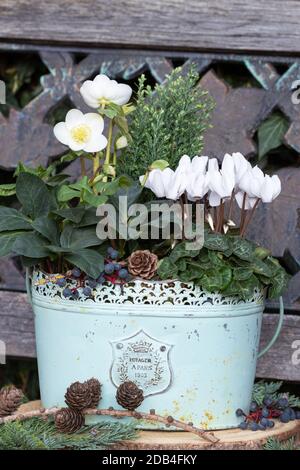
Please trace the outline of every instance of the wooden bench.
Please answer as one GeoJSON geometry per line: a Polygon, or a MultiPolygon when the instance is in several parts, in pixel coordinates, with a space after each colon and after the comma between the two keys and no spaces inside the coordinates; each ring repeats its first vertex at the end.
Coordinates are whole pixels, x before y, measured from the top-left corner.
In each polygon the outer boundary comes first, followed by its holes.
{"type": "MultiPolygon", "coordinates": [[[[149,3],[132,0],[104,0],[97,2],[90,0],[30,1],[2,0],[0,20],[0,63],[2,51],[14,54],[32,52],[39,55],[49,72],[42,79],[43,91],[20,111],[11,110],[8,119],[0,114],[0,166],[9,176],[19,160],[29,163],[43,164],[63,153],[64,149],[53,137],[52,128],[45,119],[49,112],[67,98],[77,107],[85,108],[78,91],[81,82],[100,71],[120,80],[133,80],[145,71],[157,82],[163,82],[167,74],[179,63],[186,69],[191,62],[195,62],[201,77],[201,85],[209,91],[216,101],[212,128],[206,134],[204,154],[221,156],[226,152],[240,151],[250,158],[257,154],[255,138],[258,127],[274,110],[278,110],[289,119],[289,127],[285,135],[285,146],[294,152],[295,160],[292,165],[287,161],[279,171],[283,186],[282,196],[271,207],[267,205],[258,210],[251,237],[270,247],[275,255],[284,258],[295,273],[285,296],[286,315],[281,335],[273,347],[258,363],[257,377],[300,381],[300,310],[300,273],[296,273],[300,262],[300,172],[299,164],[300,138],[300,105],[294,105],[291,100],[291,89],[294,81],[300,79],[300,3],[294,0],[262,2],[255,0],[225,2],[221,0],[153,0],[149,3]],[[219,64],[243,68],[256,85],[232,87],[217,74],[219,64]]],[[[1,289],[0,294],[0,339],[6,343],[7,353],[10,357],[35,358],[35,350],[32,311],[27,301],[22,274],[16,260],[0,260],[1,289]]],[[[276,327],[278,304],[269,302],[263,325],[262,346],[267,343],[276,327]]],[[[68,170],[75,175],[77,168],[72,163],[68,170]]]]}

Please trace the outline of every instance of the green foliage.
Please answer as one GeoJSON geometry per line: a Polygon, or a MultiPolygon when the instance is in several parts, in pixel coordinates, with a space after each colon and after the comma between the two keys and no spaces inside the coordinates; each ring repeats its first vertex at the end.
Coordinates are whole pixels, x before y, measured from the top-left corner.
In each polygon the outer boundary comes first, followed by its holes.
{"type": "Polygon", "coordinates": [[[295,438],[293,437],[285,441],[280,441],[275,438],[269,438],[266,443],[263,447],[263,450],[279,451],[284,450],[290,451],[293,450],[300,450],[300,447],[296,445],[295,438]]]}
{"type": "Polygon", "coordinates": [[[293,395],[289,393],[279,393],[280,389],[283,383],[282,381],[274,382],[266,382],[262,380],[254,384],[252,395],[252,400],[257,402],[260,407],[263,403],[263,400],[266,395],[270,396],[274,401],[280,399],[278,398],[284,397],[288,398],[289,406],[292,407],[300,408],[300,398],[293,395]]]}
{"type": "Polygon", "coordinates": [[[158,274],[161,279],[178,279],[184,282],[192,281],[206,290],[220,292],[229,296],[238,296],[244,299],[251,297],[256,288],[261,289],[268,288],[268,297],[273,298],[278,297],[286,286],[288,279],[287,275],[276,259],[272,258],[267,252],[251,242],[229,234],[225,235],[213,233],[206,229],[204,246],[201,250],[191,251],[188,242],[179,242],[170,254],[161,261],[158,268],[158,274]]]}
{"type": "Polygon", "coordinates": [[[284,136],[288,129],[289,125],[288,121],[282,114],[278,113],[273,113],[270,117],[261,124],[258,130],[258,159],[261,160],[269,151],[280,147],[283,143],[284,136]]]}
{"type": "Polygon", "coordinates": [[[187,154],[192,156],[200,153],[203,147],[203,133],[209,126],[209,121],[212,108],[212,101],[206,92],[196,85],[199,77],[194,66],[184,75],[181,68],[176,68],[162,85],[157,85],[154,90],[145,84],[146,79],[143,75],[139,80],[136,105],[130,124],[131,141],[128,147],[124,150],[120,159],[120,165],[125,172],[131,176],[136,178],[145,173],[146,169],[156,160],[167,160],[171,167],[175,167],[182,155],[187,154]]]}
{"type": "Polygon", "coordinates": [[[134,424],[110,424],[105,422],[89,426],[85,426],[78,432],[71,434],[63,434],[57,432],[53,421],[45,421],[39,418],[32,418],[25,421],[16,421],[0,425],[0,446],[1,450],[57,450],[67,448],[73,450],[99,450],[104,449],[113,444],[120,441],[133,439],[137,437],[137,433],[134,428],[134,424]]]}

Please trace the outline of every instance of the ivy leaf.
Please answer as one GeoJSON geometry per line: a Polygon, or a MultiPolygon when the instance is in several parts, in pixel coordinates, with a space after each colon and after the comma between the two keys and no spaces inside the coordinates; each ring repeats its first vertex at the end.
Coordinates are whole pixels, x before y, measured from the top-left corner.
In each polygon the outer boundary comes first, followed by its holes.
{"type": "Polygon", "coordinates": [[[282,145],[285,133],[288,131],[289,124],[286,118],[282,115],[278,113],[274,113],[265,121],[261,124],[258,130],[258,157],[260,160],[271,150],[277,148],[282,145]]]}
{"type": "Polygon", "coordinates": [[[45,183],[38,176],[28,173],[21,173],[17,179],[16,188],[16,194],[19,201],[22,205],[24,213],[34,219],[41,216],[48,214],[50,207],[51,197],[50,199],[50,194],[45,183]]]}
{"type": "Polygon", "coordinates": [[[26,217],[20,212],[13,208],[6,207],[4,206],[0,206],[0,232],[4,231],[15,230],[32,230],[30,220],[26,217]]]}
{"type": "Polygon", "coordinates": [[[104,259],[102,255],[95,251],[91,249],[86,248],[81,250],[76,251],[76,253],[68,254],[65,257],[67,261],[73,265],[78,267],[89,276],[95,279],[100,275],[104,268],[104,259]]]}

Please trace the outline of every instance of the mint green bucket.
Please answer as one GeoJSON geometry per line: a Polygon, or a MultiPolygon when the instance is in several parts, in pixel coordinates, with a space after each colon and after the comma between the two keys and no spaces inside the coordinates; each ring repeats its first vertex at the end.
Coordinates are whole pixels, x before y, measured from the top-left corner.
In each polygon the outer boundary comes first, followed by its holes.
{"type": "MultiPolygon", "coordinates": [[[[147,412],[154,408],[157,414],[168,416],[208,429],[220,429],[236,427],[241,419],[234,414],[237,408],[248,409],[254,382],[257,358],[270,348],[278,336],[282,323],[284,311],[282,301],[278,327],[269,345],[258,354],[261,326],[264,307],[264,298],[260,292],[255,292],[248,302],[205,292],[192,284],[184,284],[178,281],[170,282],[135,281],[125,286],[101,286],[94,290],[94,299],[87,299],[81,294],[77,300],[67,300],[62,297],[62,289],[52,282],[44,283],[45,274],[35,272],[28,288],[34,312],[41,398],[45,407],[64,406],[64,395],[67,387],[74,381],[83,381],[95,376],[102,384],[101,408],[113,407],[120,410],[115,398],[117,388],[124,380],[133,380],[143,389],[145,398],[138,410],[147,412]]],[[[140,425],[145,429],[154,427],[145,423],[140,425]]],[[[104,419],[96,416],[95,420],[104,419]]]]}

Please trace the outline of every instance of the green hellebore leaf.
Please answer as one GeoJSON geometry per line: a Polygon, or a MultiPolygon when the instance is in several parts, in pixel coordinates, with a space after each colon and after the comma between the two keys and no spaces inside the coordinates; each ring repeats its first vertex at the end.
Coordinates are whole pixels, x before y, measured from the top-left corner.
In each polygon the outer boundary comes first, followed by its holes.
{"type": "Polygon", "coordinates": [[[19,201],[22,204],[24,213],[34,219],[41,216],[48,214],[51,204],[51,199],[50,194],[45,183],[37,176],[30,173],[22,173],[17,177],[16,190],[16,194],[19,201]]]}
{"type": "Polygon", "coordinates": [[[79,224],[82,220],[87,209],[83,206],[77,206],[79,207],[71,208],[67,208],[61,209],[54,211],[55,214],[61,217],[66,220],[68,220],[77,224],[79,224]]]}
{"type": "Polygon", "coordinates": [[[25,232],[18,230],[17,231],[1,232],[0,235],[0,257],[4,257],[8,255],[12,252],[12,248],[15,242],[16,238],[27,232],[25,232]]]}
{"type": "Polygon", "coordinates": [[[85,191],[82,197],[84,202],[96,208],[101,205],[106,203],[108,199],[109,198],[105,195],[101,195],[99,196],[93,193],[92,193],[85,191]]]}
{"type": "Polygon", "coordinates": [[[62,185],[59,189],[57,194],[57,198],[59,202],[66,202],[74,198],[79,198],[80,196],[80,190],[76,190],[69,187],[69,185],[62,185]]]}
{"type": "Polygon", "coordinates": [[[104,268],[104,259],[102,255],[91,249],[86,248],[86,249],[77,250],[76,253],[68,254],[65,257],[68,262],[75,266],[79,268],[89,276],[95,279],[100,275],[104,268]]]}
{"type": "Polygon", "coordinates": [[[0,206],[0,232],[4,231],[15,230],[32,230],[30,220],[26,217],[20,212],[15,209],[4,206],[0,206]]]}
{"type": "Polygon", "coordinates": [[[86,248],[88,247],[101,245],[102,241],[96,236],[96,227],[77,228],[70,225],[66,225],[61,235],[60,240],[61,247],[64,249],[74,251],[78,249],[86,248]]]}
{"type": "Polygon", "coordinates": [[[17,238],[12,248],[12,249],[16,254],[25,256],[31,258],[43,258],[48,257],[50,253],[46,246],[48,242],[44,238],[39,235],[35,233],[29,233],[27,232],[17,238]]]}
{"type": "Polygon", "coordinates": [[[32,227],[51,242],[55,244],[59,244],[59,229],[56,222],[54,220],[47,216],[43,216],[36,219],[32,222],[32,227]]]}

